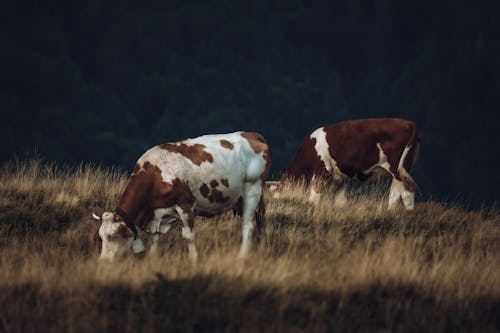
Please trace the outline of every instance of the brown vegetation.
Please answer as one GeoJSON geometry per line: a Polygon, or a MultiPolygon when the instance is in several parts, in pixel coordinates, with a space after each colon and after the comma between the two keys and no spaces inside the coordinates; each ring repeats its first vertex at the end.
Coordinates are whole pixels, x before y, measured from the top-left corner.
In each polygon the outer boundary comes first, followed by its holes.
{"type": "Polygon", "coordinates": [[[465,210],[456,205],[436,202],[418,202],[413,213],[402,210],[386,211],[386,200],[380,192],[351,193],[351,200],[345,208],[336,208],[326,196],[316,208],[309,204],[303,187],[286,187],[280,199],[267,198],[267,226],[262,240],[246,261],[236,260],[241,237],[241,220],[230,213],[213,219],[197,219],[195,228],[200,259],[194,267],[187,261],[187,250],[178,226],[164,236],[157,256],[129,257],[115,264],[98,263],[93,237],[98,227],[90,214],[114,209],[126,182],[126,176],[116,171],[87,166],[72,170],[63,170],[34,161],[4,165],[0,175],[0,332],[30,332],[111,331],[115,332],[190,331],[350,331],[357,330],[410,331],[499,331],[500,295],[500,216],[497,209],[465,210]]]}

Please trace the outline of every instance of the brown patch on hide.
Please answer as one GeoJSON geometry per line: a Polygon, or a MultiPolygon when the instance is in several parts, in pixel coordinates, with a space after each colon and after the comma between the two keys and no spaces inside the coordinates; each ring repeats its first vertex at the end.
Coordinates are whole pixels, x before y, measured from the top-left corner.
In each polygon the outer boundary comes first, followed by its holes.
{"type": "Polygon", "coordinates": [[[200,188],[199,190],[203,197],[208,198],[210,190],[208,186],[204,183],[200,188]]]}
{"type": "Polygon", "coordinates": [[[112,238],[130,238],[134,236],[133,233],[130,228],[127,227],[124,223],[120,223],[118,230],[112,236],[112,238]]]}
{"type": "Polygon", "coordinates": [[[221,182],[225,187],[229,187],[229,183],[228,179],[224,178],[222,180],[221,178],[221,182]]]}
{"type": "Polygon", "coordinates": [[[210,182],[211,188],[204,183],[200,188],[200,192],[208,201],[212,203],[216,202],[217,203],[221,203],[226,202],[229,198],[223,196],[223,192],[216,189],[215,186],[216,188],[218,184],[219,183],[214,180],[210,182]]]}
{"type": "Polygon", "coordinates": [[[141,169],[141,167],[137,162],[132,173],[132,175],[136,175],[141,169]]]}
{"type": "Polygon", "coordinates": [[[234,149],[234,145],[230,142],[227,140],[224,139],[220,140],[220,142],[221,146],[225,148],[230,150],[234,149]]]}
{"type": "Polygon", "coordinates": [[[228,197],[224,197],[223,192],[218,190],[214,188],[210,189],[206,184],[203,184],[200,188],[200,192],[209,202],[214,203],[221,203],[225,202],[229,199],[228,197]]]}
{"type": "Polygon", "coordinates": [[[116,213],[112,214],[114,215],[113,218],[113,222],[123,222],[123,220],[121,216],[116,213]]]}
{"type": "Polygon", "coordinates": [[[378,135],[369,134],[371,126],[367,126],[367,124],[361,123],[344,122],[323,128],[326,133],[326,139],[328,146],[329,157],[335,161],[339,170],[344,174],[351,178],[375,165],[379,159],[379,152],[377,146],[377,142],[378,135]]]}
{"type": "Polygon", "coordinates": [[[266,162],[264,172],[262,173],[260,178],[261,178],[263,182],[266,180],[270,172],[272,164],[272,159],[270,150],[268,149],[264,154],[264,156],[263,156],[266,162]]]}
{"type": "Polygon", "coordinates": [[[131,223],[144,230],[153,217],[155,209],[170,207],[176,204],[180,206],[192,206],[195,200],[193,194],[185,182],[177,178],[170,183],[164,182],[161,176],[161,171],[158,167],[149,162],[145,162],[143,166],[137,174],[131,176],[127,185],[121,197],[118,207],[127,214],[130,219],[127,223],[131,223]]]}
{"type": "Polygon", "coordinates": [[[229,198],[223,196],[223,192],[220,191],[216,189],[212,189],[210,194],[208,198],[208,200],[212,203],[216,202],[217,203],[221,203],[226,202],[229,198]]]}
{"type": "Polygon", "coordinates": [[[160,148],[171,152],[180,154],[190,160],[195,164],[199,166],[201,163],[206,162],[213,163],[213,156],[209,153],[203,149],[207,146],[200,144],[188,145],[182,142],[178,143],[167,143],[159,145],[160,148]]]}
{"type": "Polygon", "coordinates": [[[265,169],[260,178],[264,181],[269,174],[271,168],[272,162],[271,152],[269,147],[266,141],[263,136],[259,133],[253,132],[241,132],[241,136],[246,139],[256,154],[263,153],[263,157],[265,160],[265,169]]]}
{"type": "Polygon", "coordinates": [[[254,132],[243,132],[242,131],[241,136],[246,139],[252,148],[255,152],[255,153],[259,153],[263,151],[267,151],[268,150],[268,146],[264,138],[261,134],[254,132]]]}

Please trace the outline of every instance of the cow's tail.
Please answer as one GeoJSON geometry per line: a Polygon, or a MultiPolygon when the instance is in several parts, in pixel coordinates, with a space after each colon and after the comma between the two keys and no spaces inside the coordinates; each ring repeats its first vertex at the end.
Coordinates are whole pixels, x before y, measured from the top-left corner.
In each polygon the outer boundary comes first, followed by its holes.
{"type": "Polygon", "coordinates": [[[420,131],[417,127],[415,123],[412,123],[412,134],[407,145],[407,146],[411,147],[409,156],[409,160],[408,171],[410,172],[411,170],[414,166],[417,160],[419,154],[420,148],[420,144],[421,138],[420,131]]]}
{"type": "Polygon", "coordinates": [[[265,230],[265,222],[266,206],[264,200],[264,193],[262,193],[259,203],[256,210],[255,217],[255,229],[254,233],[255,241],[259,243],[265,230]]]}
{"type": "Polygon", "coordinates": [[[410,124],[411,134],[407,144],[406,145],[401,156],[397,169],[402,181],[405,188],[406,189],[411,192],[418,192],[419,190],[418,186],[409,173],[415,164],[417,159],[420,147],[420,133],[415,123],[411,122],[410,124]]]}

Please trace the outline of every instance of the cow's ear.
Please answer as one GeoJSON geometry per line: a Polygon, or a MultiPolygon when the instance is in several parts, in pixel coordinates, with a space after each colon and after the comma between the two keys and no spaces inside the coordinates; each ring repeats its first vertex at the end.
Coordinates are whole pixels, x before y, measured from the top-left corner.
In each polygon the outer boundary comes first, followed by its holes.
{"type": "Polygon", "coordinates": [[[117,238],[130,238],[134,236],[133,233],[126,225],[122,224],[121,224],[116,231],[113,236],[117,238]]]}

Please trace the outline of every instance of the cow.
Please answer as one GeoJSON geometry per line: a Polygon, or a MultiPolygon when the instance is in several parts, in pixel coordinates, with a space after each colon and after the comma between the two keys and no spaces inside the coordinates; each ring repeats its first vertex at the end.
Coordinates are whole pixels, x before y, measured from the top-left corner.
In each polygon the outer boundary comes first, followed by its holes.
{"type": "MultiPolygon", "coordinates": [[[[282,181],[303,181],[310,186],[309,200],[316,203],[320,201],[320,187],[326,184],[331,185],[335,191],[335,205],[343,205],[346,200],[345,185],[347,180],[356,178],[362,181],[368,179],[370,175],[381,169],[385,170],[392,178],[389,197],[388,207],[393,209],[401,196],[404,205],[407,210],[412,210],[414,206],[414,193],[418,190],[418,186],[409,174],[416,161],[420,144],[420,133],[414,121],[396,118],[382,118],[380,119],[367,119],[346,121],[318,128],[309,135],[301,144],[291,164],[282,177],[282,181]]],[[[269,183],[268,187],[275,188],[277,183],[269,183]]]]}
{"type": "Polygon", "coordinates": [[[169,230],[172,222],[178,220],[182,221],[182,236],[187,242],[189,259],[197,261],[198,254],[195,246],[194,221],[196,216],[210,217],[232,210],[242,216],[242,241],[238,257],[246,257],[250,250],[253,230],[256,229],[254,236],[258,239],[263,229],[265,220],[265,207],[263,199],[263,186],[271,166],[271,152],[263,136],[257,133],[241,131],[227,134],[206,135],[195,138],[161,144],[153,147],[145,152],[138,160],[114,212],[106,212],[100,217],[93,213],[93,217],[102,221],[98,234],[102,242],[100,258],[112,260],[125,254],[132,248],[136,253],[144,251],[143,241],[138,237],[138,229],[153,234],[150,252],[156,253],[158,237],[169,230]]]}

